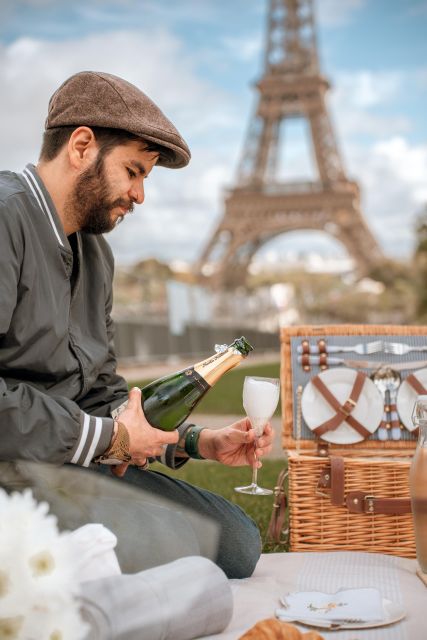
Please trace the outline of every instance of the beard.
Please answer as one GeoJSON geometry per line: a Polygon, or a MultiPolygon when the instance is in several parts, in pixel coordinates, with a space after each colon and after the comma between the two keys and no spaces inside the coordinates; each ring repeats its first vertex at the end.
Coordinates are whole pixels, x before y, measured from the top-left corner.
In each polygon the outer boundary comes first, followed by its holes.
{"type": "Polygon", "coordinates": [[[111,193],[111,188],[106,177],[104,161],[103,157],[98,157],[96,161],[84,172],[78,178],[71,194],[66,203],[65,208],[67,217],[74,222],[80,231],[91,234],[102,234],[111,231],[117,224],[123,220],[124,214],[119,217],[117,221],[112,218],[111,214],[112,210],[118,207],[123,207],[132,213],[134,206],[132,201],[121,198],[113,199],[111,193]]]}

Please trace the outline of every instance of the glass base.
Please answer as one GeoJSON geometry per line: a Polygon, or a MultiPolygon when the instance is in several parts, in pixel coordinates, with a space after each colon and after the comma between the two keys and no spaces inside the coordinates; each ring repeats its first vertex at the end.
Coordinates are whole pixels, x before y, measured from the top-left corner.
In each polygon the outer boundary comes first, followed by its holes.
{"type": "Polygon", "coordinates": [[[271,489],[267,489],[260,487],[257,484],[253,483],[249,485],[241,487],[235,487],[235,491],[241,493],[252,495],[270,495],[274,493],[271,489]]]}

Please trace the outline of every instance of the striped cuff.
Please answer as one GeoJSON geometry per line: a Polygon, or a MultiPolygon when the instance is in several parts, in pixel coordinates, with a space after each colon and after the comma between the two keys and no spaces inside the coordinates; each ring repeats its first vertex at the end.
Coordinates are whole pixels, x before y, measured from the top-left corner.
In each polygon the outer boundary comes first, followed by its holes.
{"type": "Polygon", "coordinates": [[[86,467],[88,467],[94,458],[98,457],[106,451],[110,444],[113,432],[113,418],[103,418],[94,416],[81,412],[80,420],[81,426],[79,436],[72,454],[70,463],[86,467]]]}

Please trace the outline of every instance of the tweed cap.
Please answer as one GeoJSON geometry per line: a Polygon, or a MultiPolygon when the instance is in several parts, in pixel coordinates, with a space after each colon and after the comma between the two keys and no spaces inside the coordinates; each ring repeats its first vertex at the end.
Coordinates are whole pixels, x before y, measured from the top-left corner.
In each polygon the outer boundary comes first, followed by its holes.
{"type": "Polygon", "coordinates": [[[45,124],[46,129],[68,126],[88,126],[120,129],[167,148],[173,152],[173,158],[160,158],[157,164],[171,168],[180,168],[187,165],[191,156],[188,146],[178,131],[151,99],[135,86],[119,77],[105,73],[89,71],[83,71],[70,77],[58,88],[49,101],[48,115],[45,124]]]}

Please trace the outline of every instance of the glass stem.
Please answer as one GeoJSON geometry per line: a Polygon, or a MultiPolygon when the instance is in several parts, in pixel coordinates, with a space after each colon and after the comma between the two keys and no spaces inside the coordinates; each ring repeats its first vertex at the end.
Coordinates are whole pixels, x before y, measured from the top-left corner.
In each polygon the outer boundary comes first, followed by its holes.
{"type": "Polygon", "coordinates": [[[252,470],[252,484],[253,486],[257,486],[257,477],[258,469],[256,465],[257,461],[256,450],[257,446],[258,438],[255,438],[254,443],[254,457],[255,465],[252,470]]]}

